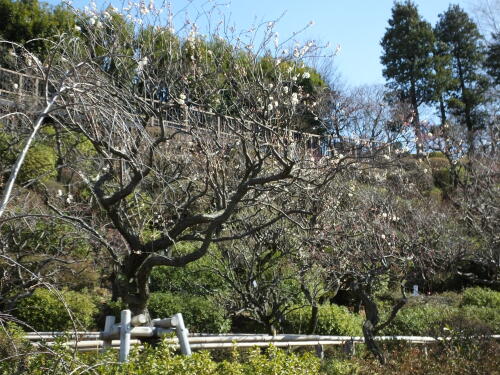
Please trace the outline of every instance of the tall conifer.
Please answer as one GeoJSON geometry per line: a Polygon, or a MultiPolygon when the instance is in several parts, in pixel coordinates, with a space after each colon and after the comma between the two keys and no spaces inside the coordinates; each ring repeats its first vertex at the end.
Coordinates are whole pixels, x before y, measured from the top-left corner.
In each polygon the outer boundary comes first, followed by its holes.
{"type": "Polygon", "coordinates": [[[421,153],[423,147],[422,132],[419,116],[419,106],[430,101],[432,97],[432,92],[429,81],[433,74],[434,64],[433,59],[434,37],[431,25],[421,17],[415,4],[410,0],[403,2],[396,2],[392,10],[392,16],[385,34],[381,42],[384,51],[381,57],[381,61],[384,66],[383,75],[387,80],[390,88],[399,92],[402,99],[410,103],[413,111],[412,123],[417,140],[417,152],[421,153]]]}

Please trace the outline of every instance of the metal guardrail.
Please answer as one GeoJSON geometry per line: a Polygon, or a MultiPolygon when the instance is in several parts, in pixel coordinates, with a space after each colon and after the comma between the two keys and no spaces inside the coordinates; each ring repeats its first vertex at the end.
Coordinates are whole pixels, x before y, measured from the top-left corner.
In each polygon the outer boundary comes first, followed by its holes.
{"type": "MultiPolygon", "coordinates": [[[[381,150],[391,153],[391,144],[368,139],[348,137],[339,137],[328,134],[320,135],[288,129],[266,129],[259,125],[233,117],[220,115],[191,106],[183,106],[183,113],[175,113],[175,121],[167,121],[169,127],[180,129],[184,129],[188,123],[193,123],[197,126],[214,129],[219,134],[234,135],[236,130],[252,129],[256,132],[265,133],[266,139],[272,139],[274,133],[274,138],[284,139],[290,144],[298,145],[299,149],[307,151],[311,157],[318,159],[324,157],[337,156],[343,154],[356,157],[372,156],[377,151],[381,150]]],[[[50,91],[52,86],[44,81],[41,77],[0,67],[0,98],[11,96],[24,98],[25,97],[41,98],[45,96],[46,86],[50,91]]],[[[173,107],[168,110],[176,111],[173,107]]],[[[161,103],[153,100],[153,102],[161,103]]]]}
{"type": "MultiPolygon", "coordinates": [[[[263,334],[190,334],[186,328],[181,314],[177,314],[169,318],[161,319],[154,319],[149,326],[145,326],[147,319],[141,315],[132,317],[129,310],[123,310],[121,314],[121,323],[115,324],[115,316],[107,316],[104,331],[98,332],[34,332],[25,334],[25,338],[30,341],[36,346],[44,345],[51,346],[58,340],[58,344],[80,351],[96,351],[110,349],[120,349],[120,363],[127,360],[131,345],[141,345],[141,339],[155,337],[159,338],[175,332],[177,337],[167,337],[167,342],[180,349],[182,354],[190,355],[192,349],[214,349],[238,347],[265,347],[271,345],[278,347],[315,347],[318,356],[323,357],[323,347],[331,345],[343,345],[346,352],[354,352],[356,344],[364,343],[364,337],[354,336],[311,335],[284,334],[271,336],[263,334]],[[68,341],[61,343],[64,338],[68,341]]],[[[375,341],[402,341],[417,344],[432,344],[451,339],[446,337],[416,336],[376,336],[375,341]]],[[[496,340],[500,340],[500,335],[492,335],[488,337],[496,340]]]]}

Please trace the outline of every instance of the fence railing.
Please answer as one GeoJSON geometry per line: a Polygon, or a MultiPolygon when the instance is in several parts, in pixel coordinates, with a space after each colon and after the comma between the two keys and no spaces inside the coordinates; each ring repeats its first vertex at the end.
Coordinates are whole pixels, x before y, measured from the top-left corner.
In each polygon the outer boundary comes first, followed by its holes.
{"type": "MultiPolygon", "coordinates": [[[[26,339],[30,341],[36,346],[44,345],[51,346],[56,343],[80,351],[95,351],[113,349],[120,349],[120,362],[127,361],[131,345],[141,345],[143,339],[158,338],[175,333],[175,337],[170,337],[166,339],[171,345],[179,349],[183,355],[190,355],[193,349],[208,349],[258,347],[266,347],[271,344],[277,347],[315,347],[317,355],[323,357],[323,347],[333,345],[343,345],[346,352],[354,353],[355,344],[361,344],[365,341],[363,337],[355,336],[317,335],[283,334],[277,335],[255,334],[216,334],[190,333],[184,324],[182,314],[178,313],[171,317],[162,319],[155,319],[148,325],[147,319],[141,315],[132,317],[130,310],[122,310],[121,315],[121,322],[116,325],[114,316],[107,316],[104,330],[99,332],[76,331],[64,332],[32,332],[25,335],[26,339]],[[63,339],[68,340],[61,343],[63,339]]],[[[402,341],[415,344],[431,344],[450,339],[449,338],[425,336],[376,336],[375,341],[402,341]]],[[[500,335],[493,335],[488,337],[496,340],[500,340],[500,335]]]]}
{"type": "MultiPolygon", "coordinates": [[[[183,105],[181,110],[170,105],[169,110],[173,112],[173,118],[166,121],[167,126],[178,129],[186,128],[189,124],[193,124],[197,127],[215,129],[218,134],[234,134],[251,129],[255,132],[260,132],[269,140],[276,138],[288,140],[290,144],[298,145],[298,149],[307,151],[310,157],[318,159],[325,157],[344,155],[358,158],[372,156],[378,151],[391,152],[391,144],[375,140],[343,136],[341,137],[329,134],[320,135],[289,129],[266,129],[259,125],[236,117],[220,115],[192,106],[183,105]]],[[[28,97],[37,98],[43,97],[47,88],[50,92],[53,88],[50,83],[46,84],[41,77],[0,67],[0,98],[11,96],[24,98],[28,97]]],[[[152,102],[160,105],[160,101],[152,100],[152,102]]]]}

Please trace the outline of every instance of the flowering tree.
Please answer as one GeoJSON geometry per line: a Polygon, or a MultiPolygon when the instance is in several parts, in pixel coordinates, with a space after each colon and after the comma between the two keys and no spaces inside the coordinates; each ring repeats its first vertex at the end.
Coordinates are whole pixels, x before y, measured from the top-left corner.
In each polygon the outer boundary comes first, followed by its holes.
{"type": "Polygon", "coordinates": [[[339,288],[352,291],[362,304],[366,314],[363,331],[368,347],[381,362],[385,362],[385,356],[374,340],[374,336],[388,326],[406,302],[405,290],[408,279],[429,278],[435,273],[451,268],[454,262],[463,256],[463,251],[471,246],[470,239],[460,234],[459,226],[451,224],[451,214],[440,208],[429,207],[415,181],[423,176],[413,176],[404,169],[404,157],[382,167],[359,170],[351,168],[337,174],[336,178],[323,190],[318,191],[310,209],[313,215],[311,228],[302,239],[302,264],[321,265],[325,285],[330,285],[334,292],[339,288]],[[376,296],[387,282],[394,289],[401,289],[401,298],[395,301],[386,319],[382,320],[376,296]]]}
{"type": "MultiPolygon", "coordinates": [[[[286,196],[286,187],[292,184],[307,184],[301,170],[314,168],[305,137],[295,137],[284,129],[291,127],[312,104],[298,80],[301,59],[318,49],[312,44],[295,48],[284,54],[279,44],[272,48],[273,24],[263,25],[263,43],[259,46],[253,46],[254,33],[236,36],[224,35],[222,27],[204,39],[198,35],[195,23],[189,23],[184,33],[174,34],[172,23],[154,24],[158,14],[153,5],[147,9],[141,6],[137,9],[128,9],[124,15],[111,7],[102,13],[91,10],[79,17],[77,35],[61,35],[51,48],[47,60],[33,67],[34,73],[46,78],[47,99],[51,104],[38,125],[66,138],[79,138],[81,146],[67,150],[57,167],[61,174],[62,194],[42,181],[46,206],[36,214],[62,219],[91,234],[100,250],[109,256],[114,298],[122,298],[135,314],[145,311],[149,293],[148,276],[155,265],[182,266],[205,255],[212,242],[221,240],[224,227],[236,220],[252,223],[253,214],[264,208],[269,212],[268,219],[231,236],[238,238],[302,210],[291,204],[284,206],[275,204],[275,197],[286,196]],[[262,69],[261,52],[279,54],[273,62],[274,75],[262,69]],[[190,253],[178,253],[176,243],[192,240],[199,245],[190,253]],[[281,69],[286,62],[291,68],[281,69]],[[133,27],[127,20],[136,22],[133,27]]],[[[30,120],[30,113],[21,113],[22,118],[30,120]]],[[[300,73],[303,80],[309,79],[308,74],[300,73]]],[[[5,119],[15,118],[17,111],[5,119]]]]}

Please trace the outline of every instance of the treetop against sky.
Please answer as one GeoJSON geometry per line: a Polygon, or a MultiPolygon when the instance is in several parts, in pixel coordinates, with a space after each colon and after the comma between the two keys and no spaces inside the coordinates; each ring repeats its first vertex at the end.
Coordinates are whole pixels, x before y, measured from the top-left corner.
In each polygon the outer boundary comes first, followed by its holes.
{"type": "MultiPolygon", "coordinates": [[[[214,19],[219,18],[241,30],[249,29],[272,20],[279,20],[275,28],[282,40],[291,36],[301,42],[311,39],[331,46],[331,51],[335,53],[334,64],[337,71],[349,85],[378,84],[384,83],[380,58],[382,53],[380,42],[388,25],[387,21],[391,17],[392,0],[360,0],[356,1],[340,0],[331,1],[319,0],[311,0],[306,3],[297,1],[277,0],[271,2],[264,0],[237,0],[221,2],[209,1],[175,0],[169,1],[157,0],[153,2],[157,9],[163,9],[166,16],[170,4],[175,25],[181,27],[187,15],[199,24],[201,33],[207,32],[206,28],[216,26],[206,24],[206,17],[199,15],[210,11],[216,5],[214,19]],[[293,37],[293,33],[305,28],[305,30],[293,37]]],[[[434,25],[440,13],[444,13],[450,4],[450,0],[415,0],[422,18],[434,25]]],[[[474,2],[470,0],[458,0],[451,2],[459,5],[467,11],[471,10],[474,2]]],[[[83,8],[91,3],[87,0],[78,0],[71,3],[77,8],[83,8]]],[[[118,8],[127,7],[127,1],[116,0],[110,2],[118,8]]],[[[110,1],[96,1],[95,6],[99,9],[105,9],[110,1]]],[[[59,4],[59,0],[48,0],[52,4],[59,4]]],[[[149,7],[149,1],[143,1],[149,7]]]]}

